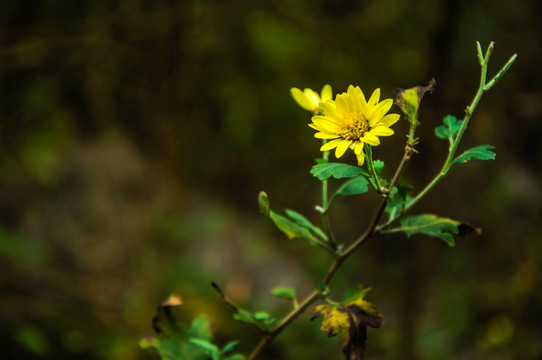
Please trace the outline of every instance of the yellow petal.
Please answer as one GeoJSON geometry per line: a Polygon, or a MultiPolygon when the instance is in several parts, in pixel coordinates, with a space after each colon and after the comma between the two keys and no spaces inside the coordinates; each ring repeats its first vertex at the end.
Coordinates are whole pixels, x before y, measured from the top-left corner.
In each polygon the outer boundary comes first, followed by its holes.
{"type": "Polygon", "coordinates": [[[300,89],[296,88],[291,88],[290,90],[291,94],[296,102],[303,108],[306,110],[313,112],[317,110],[318,109],[317,105],[315,108],[314,102],[313,104],[300,89]]]}
{"type": "Polygon", "coordinates": [[[358,166],[362,166],[364,163],[365,158],[363,152],[360,154],[356,155],[358,163],[358,166]]]}
{"type": "Polygon", "coordinates": [[[365,99],[364,95],[359,86],[356,87],[352,89],[354,90],[352,91],[354,99],[354,110],[357,112],[364,112],[365,109],[367,105],[366,99],[365,99]]]}
{"type": "Polygon", "coordinates": [[[320,103],[320,106],[325,115],[332,118],[338,118],[339,116],[336,107],[335,101],[331,100],[327,100],[325,101],[320,103]]]}
{"type": "Polygon", "coordinates": [[[380,144],[380,141],[377,136],[373,135],[369,132],[366,132],[362,138],[363,141],[368,144],[372,146],[376,146],[380,144]]]}
{"type": "Polygon", "coordinates": [[[381,102],[373,108],[373,111],[369,114],[367,114],[368,119],[370,126],[375,126],[390,109],[393,104],[393,100],[391,99],[386,99],[381,102]]]}
{"type": "Polygon", "coordinates": [[[400,116],[399,114],[389,114],[385,116],[384,116],[377,125],[383,125],[389,127],[391,126],[399,120],[400,116]]]}
{"type": "Polygon", "coordinates": [[[351,112],[350,105],[347,100],[348,97],[346,93],[343,93],[338,95],[337,94],[335,102],[336,104],[336,108],[339,113],[343,112],[351,112]]]}
{"type": "Polygon", "coordinates": [[[330,118],[325,116],[324,116],[317,115],[312,117],[312,121],[319,127],[322,129],[324,129],[328,132],[337,132],[338,130],[338,126],[337,122],[330,118]]]}
{"type": "Polygon", "coordinates": [[[377,136],[390,136],[394,134],[394,131],[391,129],[387,127],[383,126],[379,126],[372,128],[369,132],[369,134],[377,136]]]}
{"type": "Polygon", "coordinates": [[[327,84],[323,86],[321,93],[321,101],[330,100],[332,99],[332,87],[328,84],[327,84]]]}
{"type": "Polygon", "coordinates": [[[378,89],[375,89],[370,98],[368,102],[367,103],[374,106],[375,105],[379,102],[380,96],[380,88],[376,88],[378,89]]]}
{"type": "Polygon", "coordinates": [[[314,137],[322,139],[334,139],[340,137],[338,134],[334,134],[323,132],[317,132],[319,133],[315,133],[314,137]]]}
{"type": "Polygon", "coordinates": [[[342,140],[342,142],[336,146],[335,155],[337,158],[340,158],[345,152],[348,148],[352,142],[352,140],[342,140]]]}
{"type": "Polygon", "coordinates": [[[339,139],[332,140],[321,146],[320,150],[323,151],[328,151],[336,147],[345,140],[341,139],[343,138],[339,139]]]}
{"type": "Polygon", "coordinates": [[[356,141],[354,144],[354,149],[353,149],[356,155],[362,154],[363,153],[363,149],[364,143],[362,142],[356,141]]]}
{"type": "Polygon", "coordinates": [[[305,88],[304,91],[305,96],[312,102],[313,106],[317,109],[318,109],[318,105],[320,101],[319,95],[316,92],[309,88],[305,88]]]}

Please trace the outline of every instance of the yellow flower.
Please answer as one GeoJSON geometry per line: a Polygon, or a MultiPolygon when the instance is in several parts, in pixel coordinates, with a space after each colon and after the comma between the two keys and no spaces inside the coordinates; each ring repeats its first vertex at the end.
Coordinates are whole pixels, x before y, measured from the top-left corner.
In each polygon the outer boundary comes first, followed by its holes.
{"type": "Polygon", "coordinates": [[[393,104],[393,99],[386,99],[379,102],[380,96],[380,89],[375,90],[368,101],[359,87],[354,87],[350,85],[347,92],[337,95],[335,101],[329,100],[320,103],[320,107],[323,112],[323,116],[317,115],[312,117],[311,127],[318,131],[315,135],[316,138],[332,140],[323,145],[320,150],[327,151],[335,148],[335,157],[340,158],[349,147],[356,153],[359,167],[364,164],[363,148],[365,144],[376,146],[380,144],[379,136],[390,136],[395,132],[389,127],[399,120],[400,116],[396,114],[386,114],[393,104]]]}
{"type": "Polygon", "coordinates": [[[319,112],[320,110],[320,102],[332,99],[332,89],[330,85],[324,85],[320,95],[311,89],[307,88],[302,91],[297,88],[291,88],[290,90],[291,94],[296,102],[303,108],[314,113],[319,112]]]}

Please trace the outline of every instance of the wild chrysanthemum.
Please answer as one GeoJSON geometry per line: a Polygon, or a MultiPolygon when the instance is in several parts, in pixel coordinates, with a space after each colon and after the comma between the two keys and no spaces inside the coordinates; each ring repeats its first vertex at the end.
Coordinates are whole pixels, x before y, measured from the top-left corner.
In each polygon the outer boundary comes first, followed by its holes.
{"type": "Polygon", "coordinates": [[[319,103],[324,115],[313,115],[311,127],[318,131],[315,135],[316,138],[331,140],[321,147],[320,151],[328,151],[335,148],[335,157],[340,158],[349,147],[356,153],[359,166],[363,165],[364,161],[363,149],[365,144],[376,146],[380,144],[379,136],[389,136],[395,133],[390,127],[401,117],[397,114],[386,114],[390,109],[393,103],[393,99],[386,99],[379,102],[380,96],[380,89],[375,90],[368,101],[359,87],[355,87],[351,85],[346,93],[338,94],[335,101],[329,100],[319,103]]]}
{"type": "Polygon", "coordinates": [[[320,111],[320,102],[332,99],[332,89],[330,85],[324,85],[321,92],[321,95],[311,89],[305,87],[304,92],[297,88],[291,88],[290,91],[294,99],[300,106],[309,111],[316,113],[320,111]]]}

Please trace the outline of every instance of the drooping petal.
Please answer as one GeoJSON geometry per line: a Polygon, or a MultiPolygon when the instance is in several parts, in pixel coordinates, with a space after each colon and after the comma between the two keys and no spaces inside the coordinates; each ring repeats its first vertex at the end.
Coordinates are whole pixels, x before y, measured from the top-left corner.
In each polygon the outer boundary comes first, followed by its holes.
{"type": "Polygon", "coordinates": [[[296,102],[303,108],[306,110],[313,112],[317,110],[318,106],[316,105],[310,100],[306,97],[305,93],[303,93],[300,89],[296,88],[291,88],[290,90],[291,94],[296,102]]]}
{"type": "Polygon", "coordinates": [[[317,132],[319,133],[315,133],[314,137],[322,139],[334,139],[340,137],[340,135],[336,134],[329,133],[323,132],[317,132]]]}
{"type": "Polygon", "coordinates": [[[394,134],[394,131],[391,129],[387,127],[383,126],[378,126],[373,128],[368,132],[368,133],[372,135],[379,136],[390,136],[394,134]]]}
{"type": "Polygon", "coordinates": [[[365,158],[363,151],[362,149],[362,152],[360,154],[356,154],[357,159],[358,163],[358,166],[362,166],[364,164],[365,158]]]}
{"type": "Polygon", "coordinates": [[[377,136],[374,135],[369,132],[367,132],[363,135],[362,139],[364,142],[372,146],[378,146],[380,143],[380,141],[377,136]]]}
{"type": "Polygon", "coordinates": [[[352,140],[344,140],[338,145],[337,146],[335,152],[335,156],[338,158],[340,158],[345,152],[348,148],[352,142],[352,140]]]}
{"type": "Polygon", "coordinates": [[[328,151],[336,147],[345,140],[341,139],[343,138],[339,139],[335,139],[330,141],[325,144],[322,145],[320,149],[322,151],[328,151]]]}
{"type": "Polygon", "coordinates": [[[327,85],[324,85],[321,91],[321,101],[331,100],[332,98],[332,88],[329,84],[325,84],[327,85]]]}
{"type": "Polygon", "coordinates": [[[356,155],[362,154],[363,152],[364,143],[360,141],[356,141],[354,144],[354,149],[353,149],[356,155]]]}
{"type": "Polygon", "coordinates": [[[384,116],[377,125],[377,126],[381,125],[389,127],[396,123],[400,118],[400,115],[398,114],[389,114],[385,116],[384,116]]]}

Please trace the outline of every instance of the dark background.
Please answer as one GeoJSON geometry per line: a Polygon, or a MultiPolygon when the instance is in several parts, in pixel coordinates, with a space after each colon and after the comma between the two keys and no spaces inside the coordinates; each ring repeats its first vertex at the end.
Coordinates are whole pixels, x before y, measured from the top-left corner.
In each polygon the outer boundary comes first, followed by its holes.
{"type": "MultiPolygon", "coordinates": [[[[458,166],[414,211],[434,213],[472,223],[484,229],[482,235],[459,238],[455,249],[431,237],[381,237],[365,246],[346,263],[332,283],[333,297],[360,283],[374,288],[367,298],[382,309],[386,322],[381,329],[369,331],[367,356],[371,359],[536,359],[542,358],[541,215],[542,110],[541,71],[542,4],[538,1],[492,0],[375,0],[259,1],[133,0],[27,1],[3,0],[0,5],[0,326],[2,359],[153,359],[153,355],[137,348],[140,337],[152,333],[151,322],[156,306],[173,291],[181,296],[187,323],[199,313],[210,317],[218,344],[239,338],[239,351],[248,353],[259,338],[250,328],[234,322],[208,283],[216,280],[237,303],[252,310],[267,310],[279,318],[290,305],[268,294],[275,285],[295,286],[301,296],[309,292],[332,260],[301,242],[287,240],[258,214],[257,192],[266,189],[274,209],[293,208],[317,222],[313,206],[319,202],[319,182],[308,174],[320,147],[309,126],[309,114],[297,106],[288,92],[291,87],[319,89],[328,82],[336,93],[345,91],[349,84],[359,85],[367,95],[380,86],[384,98],[392,97],[393,89],[425,84],[435,76],[438,90],[425,98],[420,111],[420,153],[411,161],[404,178],[419,189],[439,171],[448,144],[432,134],[446,113],[461,116],[478,86],[479,70],[474,41],[496,44],[489,70],[490,77],[516,52],[519,58],[503,79],[482,99],[460,149],[488,143],[496,146],[497,160],[458,166]]],[[[319,330],[319,321],[309,322],[311,310],[276,339],[263,356],[269,359],[309,359],[342,358],[337,338],[329,340],[319,330]]],[[[330,215],[338,238],[347,243],[360,234],[372,215],[378,196],[372,194],[339,200],[330,215]]],[[[397,135],[382,140],[374,155],[386,161],[385,176],[389,177],[403,154],[405,122],[393,125],[397,135]]]]}

